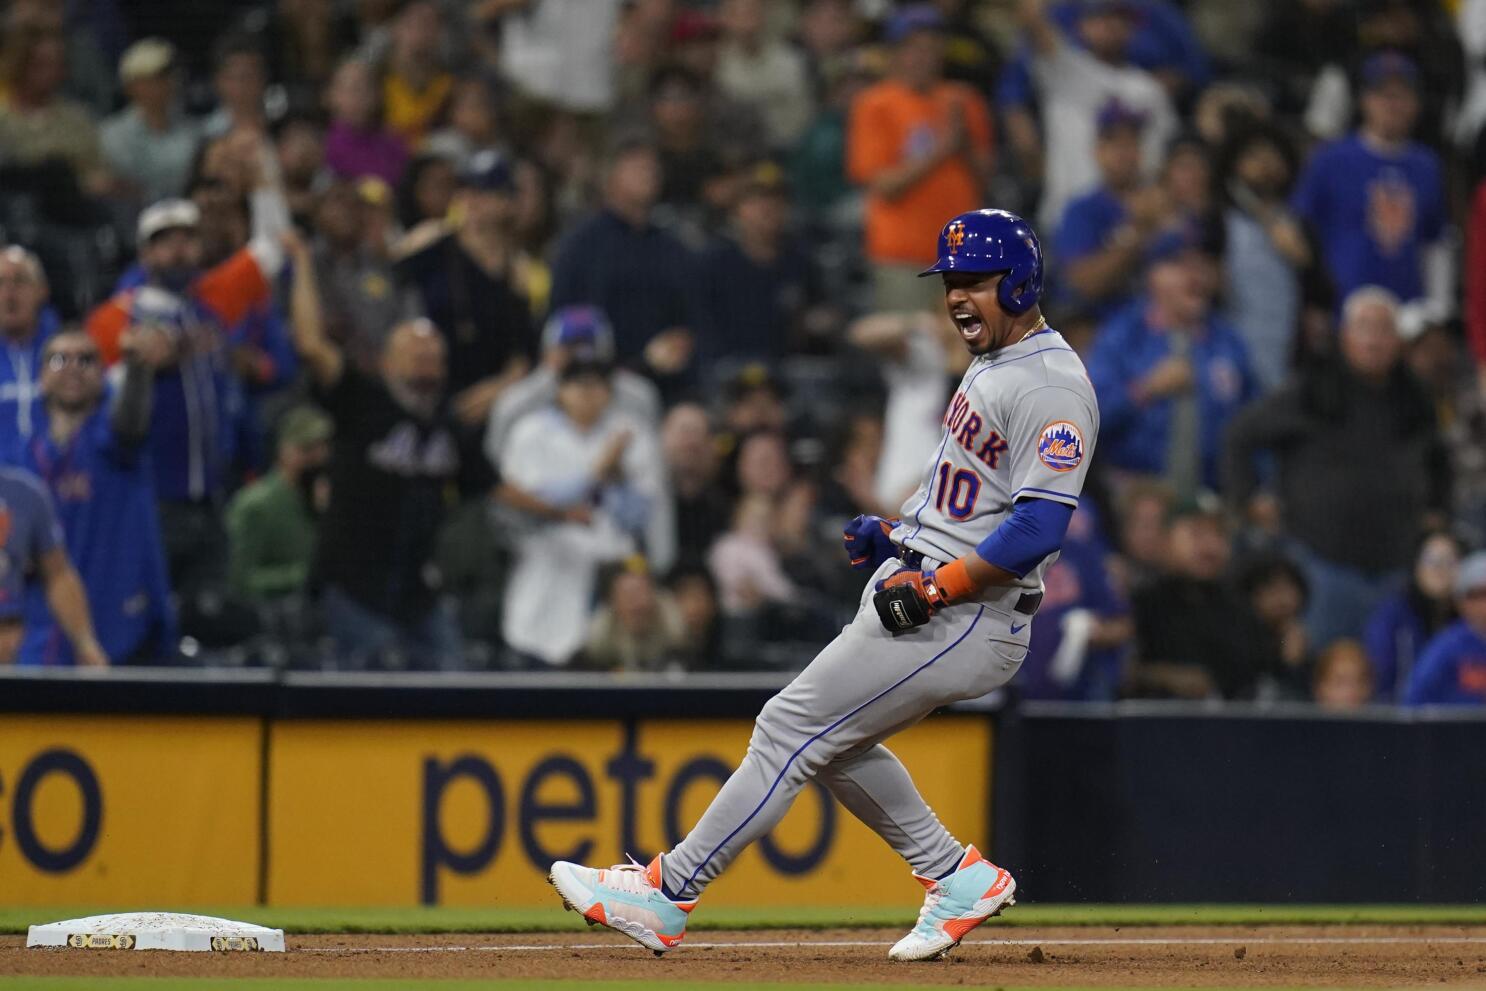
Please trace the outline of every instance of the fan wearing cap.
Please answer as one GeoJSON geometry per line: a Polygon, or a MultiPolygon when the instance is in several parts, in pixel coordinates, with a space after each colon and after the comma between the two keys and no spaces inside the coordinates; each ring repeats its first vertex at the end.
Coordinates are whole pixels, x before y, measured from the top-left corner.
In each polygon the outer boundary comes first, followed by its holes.
{"type": "Polygon", "coordinates": [[[1068,202],[1056,235],[1056,255],[1066,267],[1067,301],[1091,309],[1100,317],[1108,317],[1130,300],[1131,285],[1145,258],[1146,253],[1169,214],[1166,198],[1158,187],[1145,181],[1142,172],[1142,135],[1147,124],[1147,116],[1113,98],[1099,110],[1094,151],[1100,174],[1100,186],[1068,202]]]}
{"type": "Polygon", "coordinates": [[[875,306],[881,310],[913,310],[938,307],[939,301],[932,285],[916,279],[923,264],[926,233],[936,229],[945,214],[972,210],[980,203],[994,164],[990,111],[984,99],[971,86],[944,80],[945,20],[932,3],[916,3],[896,11],[884,25],[884,38],[892,48],[889,77],[863,90],[852,104],[847,133],[847,170],[853,181],[867,188],[866,253],[872,266],[875,306]]]}
{"type": "Polygon", "coordinates": [[[100,127],[100,137],[104,156],[115,175],[134,185],[137,203],[146,204],[182,195],[186,187],[201,138],[199,123],[182,115],[178,104],[177,57],[174,47],[161,38],[145,38],[129,46],[119,62],[119,78],[129,101],[128,106],[104,121],[100,127]]]}
{"type": "Polygon", "coordinates": [[[1129,61],[1129,49],[1136,13],[1129,0],[1078,0],[1076,29],[1079,45],[1065,37],[1046,13],[1046,0],[1019,0],[1020,19],[1033,52],[1033,76],[1040,96],[1045,148],[1043,190],[1038,215],[1045,226],[1054,227],[1069,200],[1094,188],[1099,181],[1095,152],[1098,115],[1112,98],[1145,120],[1141,141],[1143,173],[1154,176],[1168,142],[1176,131],[1178,120],[1167,93],[1153,74],[1129,61]]]}
{"type": "Polygon", "coordinates": [[[405,255],[394,266],[399,280],[416,288],[426,313],[443,334],[448,344],[448,383],[456,413],[467,426],[483,426],[500,394],[528,371],[535,346],[529,289],[538,278],[537,265],[520,248],[515,230],[516,214],[515,181],[510,160],[496,151],[482,151],[472,155],[459,174],[454,206],[457,228],[429,228],[435,239],[405,255]]]}
{"type": "Polygon", "coordinates": [[[1424,649],[1411,673],[1405,698],[1406,705],[1486,705],[1486,552],[1478,551],[1465,558],[1460,565],[1455,585],[1455,596],[1461,619],[1437,635],[1424,649]]]}
{"type": "MultiPolygon", "coordinates": [[[[492,464],[499,465],[512,427],[523,416],[550,404],[556,399],[562,375],[569,364],[588,362],[613,366],[615,361],[613,331],[602,311],[593,306],[575,305],[554,310],[543,328],[541,361],[531,373],[510,386],[492,406],[483,447],[492,464]]],[[[659,391],[648,378],[626,368],[614,367],[610,378],[615,408],[654,428],[660,424],[662,403],[659,391]]]]}
{"type": "Polygon", "coordinates": [[[667,570],[675,556],[674,518],[655,424],[637,419],[614,402],[610,363],[592,358],[569,360],[560,374],[555,401],[520,418],[511,429],[498,466],[502,479],[495,496],[505,506],[521,515],[522,523],[513,529],[517,545],[515,561],[507,582],[502,624],[503,637],[514,650],[549,665],[565,665],[582,646],[589,622],[600,565],[643,551],[656,572],[667,570]]]}
{"type": "Polygon", "coordinates": [[[1453,313],[1454,258],[1447,229],[1448,218],[1440,159],[1434,151],[1411,138],[1419,113],[1419,68],[1402,54],[1385,51],[1369,57],[1361,66],[1361,124],[1354,133],[1318,149],[1302,173],[1292,197],[1292,207],[1319,240],[1321,261],[1335,288],[1338,303],[1359,287],[1373,285],[1388,289],[1404,303],[1401,326],[1407,336],[1414,336],[1426,323],[1447,318],[1453,313]]]}

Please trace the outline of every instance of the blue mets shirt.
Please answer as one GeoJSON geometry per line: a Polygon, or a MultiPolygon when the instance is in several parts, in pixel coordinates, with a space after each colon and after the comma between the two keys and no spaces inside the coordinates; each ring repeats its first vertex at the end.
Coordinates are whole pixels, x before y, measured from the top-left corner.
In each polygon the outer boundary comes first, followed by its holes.
{"type": "Polygon", "coordinates": [[[1440,163],[1434,152],[1414,142],[1395,155],[1385,155],[1371,148],[1356,134],[1319,149],[1302,174],[1292,198],[1294,211],[1311,225],[1321,243],[1323,262],[1336,288],[1339,303],[1350,291],[1365,285],[1383,286],[1405,301],[1423,297],[1422,248],[1440,238],[1446,218],[1440,163]]]}
{"type": "Polygon", "coordinates": [[[26,590],[38,568],[40,559],[62,544],[64,539],[50,496],[40,480],[30,472],[15,467],[0,467],[0,620],[14,620],[22,617],[26,590]]]}
{"type": "Polygon", "coordinates": [[[1463,620],[1446,628],[1428,643],[1411,673],[1405,699],[1406,705],[1486,705],[1486,640],[1463,620]]]}
{"type": "MultiPolygon", "coordinates": [[[[19,449],[20,463],[42,479],[54,500],[71,558],[84,584],[97,636],[106,654],[117,662],[130,659],[148,647],[154,653],[175,642],[175,625],[156,509],[151,465],[144,449],[119,442],[111,428],[106,402],[64,447],[54,443],[48,433],[48,421],[44,410],[31,439],[19,449]]],[[[74,664],[71,645],[53,621],[40,590],[33,589],[26,597],[26,628],[18,662],[24,664],[74,664]]]]}

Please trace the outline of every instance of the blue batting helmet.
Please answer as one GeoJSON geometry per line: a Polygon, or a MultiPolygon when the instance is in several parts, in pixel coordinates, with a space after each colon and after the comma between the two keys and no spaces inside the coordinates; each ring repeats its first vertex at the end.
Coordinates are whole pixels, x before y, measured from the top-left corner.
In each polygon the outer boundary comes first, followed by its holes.
{"type": "Polygon", "coordinates": [[[998,300],[1004,309],[1013,314],[1025,313],[1038,303],[1043,283],[1043,258],[1039,240],[1029,224],[1019,216],[1003,210],[985,209],[960,214],[948,222],[939,235],[937,262],[919,275],[924,276],[943,272],[1006,273],[998,288],[998,300]]]}

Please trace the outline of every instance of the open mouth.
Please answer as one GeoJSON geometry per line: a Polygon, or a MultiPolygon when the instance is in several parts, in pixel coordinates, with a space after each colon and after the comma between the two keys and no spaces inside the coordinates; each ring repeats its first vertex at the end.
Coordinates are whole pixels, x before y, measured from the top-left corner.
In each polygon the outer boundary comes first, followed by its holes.
{"type": "Polygon", "coordinates": [[[965,340],[972,341],[978,338],[984,328],[984,324],[978,314],[970,311],[955,311],[950,315],[965,340]]]}

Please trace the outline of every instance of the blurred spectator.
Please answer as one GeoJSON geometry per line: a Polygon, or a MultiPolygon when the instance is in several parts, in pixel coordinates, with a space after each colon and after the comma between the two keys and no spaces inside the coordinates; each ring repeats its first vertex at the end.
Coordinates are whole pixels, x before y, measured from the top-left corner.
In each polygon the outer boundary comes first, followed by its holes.
{"type": "Polygon", "coordinates": [[[803,59],[796,49],[769,32],[766,0],[721,0],[717,14],[723,35],[715,77],[720,91],[733,100],[753,108],[762,117],[770,147],[780,149],[793,146],[808,124],[814,110],[803,59]]]}
{"type": "Polygon", "coordinates": [[[100,196],[110,191],[112,182],[103,159],[97,127],[87,108],[61,95],[67,72],[65,37],[61,32],[43,24],[23,21],[5,32],[3,56],[0,60],[0,143],[7,165],[65,167],[80,188],[89,195],[100,196]]]}
{"type": "Polygon", "coordinates": [[[1308,368],[1300,381],[1259,401],[1236,417],[1228,437],[1226,494],[1235,507],[1266,529],[1283,532],[1306,575],[1312,595],[1307,624],[1313,643],[1321,648],[1334,639],[1361,631],[1369,614],[1410,562],[1415,531],[1421,520],[1447,510],[1449,493],[1448,463],[1439,447],[1428,397],[1400,361],[1396,298],[1384,289],[1366,287],[1353,293],[1344,304],[1339,359],[1308,368]],[[1260,494],[1255,457],[1265,451],[1275,458],[1271,493],[1260,494]],[[1380,473],[1376,467],[1379,443],[1387,444],[1389,470],[1380,473]]]}
{"type": "Polygon", "coordinates": [[[304,593],[315,556],[317,527],[330,497],[326,473],[334,425],[326,415],[311,406],[299,406],[284,413],[279,425],[276,457],[272,471],[237,492],[226,508],[226,526],[229,543],[229,589],[246,602],[265,603],[304,593]]]}
{"type": "Polygon", "coordinates": [[[857,222],[854,216],[843,218],[837,214],[852,210],[858,203],[847,175],[846,159],[849,112],[861,90],[872,82],[873,76],[866,56],[859,52],[833,60],[824,71],[822,106],[813,116],[791,156],[790,174],[799,202],[810,221],[853,227],[857,222]]]}
{"type": "MultiPolygon", "coordinates": [[[[499,466],[512,429],[523,416],[551,405],[556,400],[563,371],[572,363],[594,363],[612,367],[615,361],[615,348],[612,328],[602,312],[592,306],[571,306],[554,311],[543,328],[541,361],[533,371],[504,390],[491,409],[483,447],[492,464],[499,466]]],[[[614,368],[611,375],[613,409],[623,412],[652,430],[659,429],[663,410],[660,396],[653,383],[643,376],[624,368],[614,368]]]]}
{"type": "MultiPolygon", "coordinates": [[[[99,348],[86,333],[65,330],[51,338],[44,353],[43,412],[34,435],[8,458],[43,479],[55,503],[69,555],[83,583],[102,656],[116,663],[156,663],[176,654],[176,628],[148,460],[142,449],[149,427],[153,369],[168,358],[171,344],[159,331],[131,327],[118,341],[124,372],[116,392],[108,403],[99,348]]],[[[19,657],[21,664],[103,663],[90,644],[60,635],[56,621],[71,635],[80,631],[76,607],[63,606],[56,618],[41,597],[28,596],[24,636],[19,657]]]]}
{"type": "Polygon", "coordinates": [[[716,538],[727,527],[731,507],[729,498],[719,482],[719,460],[718,445],[705,409],[698,404],[682,402],[675,405],[667,412],[661,430],[661,444],[675,501],[678,555],[684,560],[700,560],[716,538]]]}
{"type": "Polygon", "coordinates": [[[38,477],[26,469],[0,466],[0,545],[7,567],[0,581],[0,666],[16,662],[25,633],[24,616],[28,595],[35,595],[38,580],[50,614],[70,642],[76,665],[96,667],[107,666],[110,661],[97,640],[88,608],[87,594],[65,548],[65,537],[54,507],[52,497],[38,477]]]}
{"type": "Polygon", "coordinates": [[[1033,51],[1033,74],[1039,93],[1045,150],[1045,172],[1038,214],[1042,228],[1053,231],[1069,200],[1092,189],[1098,183],[1094,152],[1097,117],[1112,97],[1146,120],[1143,143],[1144,172],[1153,176],[1177,124],[1167,93],[1153,75],[1129,61],[1129,48],[1136,12],[1129,0],[1083,0],[1078,8],[1077,35],[1082,46],[1071,43],[1046,16],[1044,0],[1019,0],[1019,11],[1033,51]]]}
{"type": "Polygon", "coordinates": [[[374,176],[391,185],[397,184],[407,163],[408,151],[403,137],[384,126],[375,83],[374,69],[370,64],[355,57],[342,62],[334,74],[327,90],[326,101],[331,118],[325,144],[326,164],[333,173],[344,178],[355,179],[365,176],[374,176]]]}
{"type": "MultiPolygon", "coordinates": [[[[818,480],[820,487],[817,510],[824,515],[839,517],[831,522],[846,526],[847,521],[862,513],[890,518],[896,515],[901,503],[883,504],[877,497],[875,483],[883,446],[884,433],[882,417],[874,411],[862,410],[845,415],[828,437],[824,463],[827,473],[818,480]]],[[[859,592],[859,576],[854,576],[850,592],[859,592]]],[[[838,569],[832,576],[846,577],[838,569]]]]}
{"type": "Polygon", "coordinates": [[[654,136],[659,157],[661,184],[658,202],[685,223],[703,227],[724,202],[720,179],[726,171],[721,150],[710,132],[708,108],[704,81],[685,68],[669,64],[656,71],[648,87],[649,126],[654,136]]]}
{"type": "Polygon", "coordinates": [[[1486,534],[1486,385],[1479,369],[1472,366],[1454,326],[1450,324],[1430,324],[1408,344],[1406,362],[1411,372],[1426,390],[1435,409],[1440,442],[1447,453],[1450,470],[1453,508],[1458,524],[1471,533],[1486,534]]]}
{"type": "Polygon", "coordinates": [[[1395,53],[1382,53],[1369,58],[1362,69],[1361,125],[1356,132],[1317,151],[1300,177],[1291,202],[1296,212],[1313,230],[1319,242],[1321,259],[1341,300],[1363,285],[1378,285],[1394,293],[1407,308],[1401,316],[1414,332],[1428,319],[1442,319],[1455,311],[1452,294],[1454,262],[1446,235],[1447,219],[1439,158],[1432,150],[1409,139],[1419,110],[1418,70],[1411,61],[1395,53]]]}
{"type": "Polygon", "coordinates": [[[1447,12],[1440,6],[1409,0],[1360,0],[1353,14],[1356,46],[1344,52],[1342,60],[1326,65],[1314,79],[1303,119],[1308,132],[1323,140],[1340,137],[1352,121],[1357,90],[1368,87],[1367,62],[1378,53],[1396,52],[1408,58],[1420,70],[1418,82],[1423,99],[1417,126],[1412,129],[1425,143],[1439,149],[1444,147],[1447,120],[1453,116],[1461,98],[1464,75],[1461,48],[1447,12]]]}
{"type": "Polygon", "coordinates": [[[1099,169],[1101,186],[1069,201],[1054,238],[1055,257],[1065,266],[1060,295],[1106,319],[1129,302],[1135,284],[1155,240],[1164,234],[1172,206],[1162,187],[1141,181],[1141,136],[1147,118],[1116,101],[1106,104],[1098,114],[1094,153],[1099,169]]]}
{"type": "MultiPolygon", "coordinates": [[[[227,472],[233,452],[234,424],[242,414],[242,389],[229,355],[229,332],[270,299],[271,283],[284,263],[279,238],[288,225],[287,205],[280,189],[264,174],[258,141],[245,132],[230,139],[240,192],[252,196],[252,240],[223,259],[212,258],[201,232],[202,212],[191,200],[164,200],[140,214],[137,233],[145,285],[121,290],[91,314],[86,325],[109,365],[118,360],[121,335],[134,323],[166,329],[171,339],[171,355],[157,380],[149,444],[170,570],[178,594],[189,597],[220,582],[225,564],[225,539],[219,515],[229,482],[227,472]]],[[[245,353],[256,364],[262,351],[245,353]]]]}
{"type": "MultiPolygon", "coordinates": [[[[384,126],[410,147],[415,147],[443,112],[455,81],[442,62],[444,23],[441,5],[435,0],[410,0],[400,6],[391,23],[390,46],[381,83],[381,104],[385,111],[384,126]]],[[[396,179],[383,176],[391,183],[396,179]]]]}
{"type": "Polygon", "coordinates": [[[879,357],[888,392],[883,417],[883,437],[874,486],[875,500],[896,514],[898,507],[913,494],[922,480],[925,452],[934,448],[942,436],[943,414],[951,376],[962,373],[970,358],[952,324],[941,314],[922,311],[914,313],[877,313],[861,317],[849,327],[848,338],[853,345],[879,357]]]}
{"type": "Polygon", "coordinates": [[[506,1],[493,5],[505,14],[480,21],[479,30],[498,29],[500,38],[499,66],[506,80],[524,95],[564,111],[588,114],[607,112],[614,103],[615,32],[625,0],[538,0],[530,4],[506,1]]]}
{"type": "Polygon", "coordinates": [[[277,158],[291,214],[296,225],[304,229],[313,229],[315,208],[319,193],[330,180],[325,161],[325,129],[315,120],[308,117],[287,117],[279,123],[275,139],[277,158]]]}
{"type": "Polygon", "coordinates": [[[986,101],[968,86],[943,80],[944,19],[932,4],[918,3],[897,11],[886,25],[885,36],[894,49],[888,78],[862,91],[853,103],[848,130],[848,169],[852,180],[867,188],[866,253],[872,268],[875,307],[880,310],[914,310],[941,306],[939,286],[917,278],[931,248],[934,234],[949,216],[982,206],[993,166],[991,123],[986,101]]]}
{"type": "Polygon", "coordinates": [[[709,566],[718,586],[721,609],[725,615],[736,617],[752,616],[767,604],[788,604],[798,593],[785,571],[774,543],[774,510],[771,500],[762,495],[744,495],[736,504],[730,529],[714,543],[708,556],[709,566]]]}
{"type": "Polygon", "coordinates": [[[1168,549],[1167,523],[1175,502],[1175,497],[1170,487],[1160,481],[1137,479],[1120,487],[1117,500],[1119,549],[1120,555],[1114,560],[1120,570],[1118,585],[1127,595],[1158,576],[1166,560],[1168,549]]]}
{"type": "Polygon", "coordinates": [[[1354,710],[1368,703],[1374,693],[1373,672],[1361,643],[1354,639],[1347,638],[1335,641],[1320,653],[1315,666],[1313,692],[1315,702],[1323,708],[1335,710],[1354,710]]]}
{"type": "Polygon", "coordinates": [[[1486,179],[1476,186],[1471,199],[1466,228],[1464,283],[1464,313],[1466,324],[1466,334],[1482,391],[1486,393],[1486,179]]]}
{"type": "Polygon", "coordinates": [[[1269,673],[1273,691],[1283,698],[1305,699],[1311,684],[1312,652],[1303,621],[1308,594],[1306,581],[1299,568],[1282,554],[1262,554],[1244,563],[1238,574],[1238,586],[1247,599],[1250,610],[1261,626],[1265,649],[1279,664],[1269,673]]]}
{"type": "Polygon", "coordinates": [[[364,374],[374,377],[387,339],[393,328],[423,313],[416,289],[399,285],[391,263],[377,247],[371,229],[370,206],[365,203],[356,183],[340,180],[329,185],[319,196],[315,211],[314,261],[317,280],[323,293],[322,306],[326,332],[349,361],[364,374]]]}
{"type": "Polygon", "coordinates": [[[443,339],[426,319],[402,323],[387,337],[378,379],[354,368],[329,338],[323,325],[313,264],[307,245],[292,235],[286,238],[294,269],[291,314],[296,346],[309,370],[317,399],[334,421],[336,439],[330,464],[331,499],[320,526],[316,571],[323,583],[326,626],[343,659],[359,667],[375,659],[388,663],[408,661],[415,667],[449,670],[463,662],[457,623],[440,598],[440,577],[431,565],[435,539],[444,517],[446,489],[460,469],[460,457],[445,396],[446,357],[443,339]]]}
{"type": "Polygon", "coordinates": [[[1400,701],[1418,659],[1426,644],[1438,633],[1457,618],[1454,600],[1456,577],[1467,548],[1458,537],[1447,531],[1434,530],[1426,533],[1418,543],[1412,570],[1406,586],[1380,602],[1368,620],[1365,629],[1365,642],[1379,701],[1400,701]]]}
{"type": "Polygon", "coordinates": [[[837,323],[836,312],[827,305],[818,267],[808,251],[795,240],[790,229],[790,198],[782,170],[770,161],[751,169],[730,210],[731,222],[725,236],[717,240],[700,261],[707,322],[697,339],[696,358],[699,367],[723,371],[729,362],[750,361],[777,363],[788,353],[802,349],[806,339],[825,337],[837,323]]]}
{"type": "Polygon", "coordinates": [[[640,560],[613,568],[605,581],[601,582],[600,606],[589,624],[586,643],[579,663],[582,667],[613,671],[655,671],[677,666],[687,634],[680,609],[668,591],[657,588],[654,578],[640,560]]]}
{"type": "Polygon", "coordinates": [[[443,222],[447,220],[455,196],[458,171],[452,159],[433,154],[421,154],[413,157],[405,171],[397,192],[399,219],[403,227],[411,231],[428,221],[443,222]]]}
{"type": "Polygon", "coordinates": [[[268,73],[264,54],[257,39],[246,34],[229,34],[219,39],[212,54],[213,81],[218,104],[217,109],[203,121],[202,131],[208,138],[218,138],[237,131],[247,131],[262,135],[267,133],[269,121],[265,101],[268,73]]]}
{"type": "Polygon", "coordinates": [[[674,524],[655,429],[614,405],[608,366],[597,362],[572,362],[563,371],[555,405],[530,413],[514,424],[501,461],[497,499],[528,517],[516,536],[516,557],[507,587],[503,626],[506,643],[522,655],[548,665],[564,665],[583,644],[600,565],[625,558],[641,548],[656,571],[671,566],[675,550],[674,524]]]}
{"type": "Polygon", "coordinates": [[[103,122],[99,130],[103,156],[114,175],[133,185],[129,199],[139,206],[184,194],[201,139],[198,124],[181,113],[177,92],[178,69],[174,47],[162,39],[148,38],[132,44],[119,62],[119,77],[130,104],[103,122]]]}
{"type": "Polygon", "coordinates": [[[530,304],[522,282],[528,264],[514,238],[515,188],[511,162],[488,150],[472,157],[460,176],[456,203],[461,219],[456,230],[434,228],[435,240],[425,246],[416,246],[396,263],[399,280],[416,288],[427,314],[447,340],[447,385],[452,394],[452,411],[465,426],[483,426],[501,393],[526,373],[535,351],[530,304]]]}
{"type": "Polygon", "coordinates": [[[1486,552],[1477,552],[1461,561],[1454,589],[1460,620],[1447,627],[1430,640],[1410,673],[1404,703],[1410,705],[1486,705],[1486,552]]]}
{"type": "Polygon", "coordinates": [[[687,670],[719,669],[726,666],[719,616],[718,595],[715,582],[708,570],[700,565],[683,563],[672,570],[667,579],[666,585],[677,607],[682,623],[682,639],[679,655],[687,670]]]}
{"type": "Polygon", "coordinates": [[[1289,114],[1300,113],[1308,103],[1315,78],[1328,64],[1344,64],[1357,48],[1357,18],[1353,6],[1338,0],[1297,0],[1297,2],[1264,5],[1265,21],[1255,40],[1254,53],[1259,56],[1258,67],[1272,82],[1278,96],[1278,108],[1289,114]]]}
{"type": "Polygon", "coordinates": [[[482,76],[467,76],[455,82],[451,94],[447,126],[429,135],[422,145],[422,153],[444,158],[457,170],[465,169],[471,157],[482,152],[510,153],[503,129],[500,110],[490,84],[482,76]]]}
{"type": "Polygon", "coordinates": [[[661,177],[655,148],[641,140],[621,142],[611,153],[605,170],[601,209],[570,231],[559,244],[553,270],[552,307],[557,308],[573,304],[588,304],[600,308],[612,322],[620,362],[633,363],[643,360],[652,373],[663,379],[679,376],[690,366],[697,307],[692,288],[694,263],[680,243],[652,223],[651,214],[660,192],[661,177]]]}
{"type": "Polygon", "coordinates": [[[1269,393],[1284,383],[1292,363],[1302,299],[1299,272],[1311,264],[1311,250],[1303,230],[1289,210],[1286,199],[1294,173],[1293,151],[1279,129],[1251,124],[1233,137],[1225,150],[1222,188],[1226,195],[1225,230],[1225,285],[1229,316],[1246,344],[1251,365],[1260,390],[1269,393]]]}
{"type": "Polygon", "coordinates": [[[756,432],[779,432],[784,430],[788,421],[787,397],[785,387],[776,375],[766,366],[754,363],[742,367],[726,385],[723,392],[724,406],[721,426],[728,435],[726,443],[735,454],[741,438],[756,432]]]}
{"type": "Polygon", "coordinates": [[[1170,526],[1166,572],[1133,594],[1137,662],[1133,672],[1134,691],[1138,695],[1185,698],[1201,698],[1219,695],[1227,699],[1250,696],[1260,675],[1274,668],[1274,658],[1266,648],[1265,638],[1242,597],[1224,581],[1232,550],[1220,502],[1208,492],[1176,507],[1170,526]]]}
{"type": "Polygon", "coordinates": [[[1098,519],[1091,503],[1085,501],[1075,510],[1057,559],[1044,574],[1044,598],[1038,610],[1039,622],[1033,626],[1026,659],[1018,675],[1018,693],[1022,698],[1097,701],[1112,701],[1118,694],[1123,674],[1124,649],[1135,632],[1126,600],[1117,592],[1108,565],[1110,551],[1098,529],[1098,519]]]}
{"type": "Polygon", "coordinates": [[[59,321],[55,311],[47,305],[48,285],[41,263],[33,253],[16,244],[0,249],[0,341],[5,345],[0,357],[0,447],[28,439],[33,432],[43,370],[41,359],[46,343],[58,329],[59,321]]]}
{"type": "Polygon", "coordinates": [[[1230,420],[1256,392],[1245,348],[1236,331],[1212,311],[1212,260],[1199,249],[1185,248],[1152,261],[1147,277],[1148,295],[1100,328],[1088,369],[1097,390],[1101,409],[1101,444],[1106,466],[1164,478],[1180,498],[1190,498],[1199,486],[1216,486],[1224,432],[1230,420]]]}

